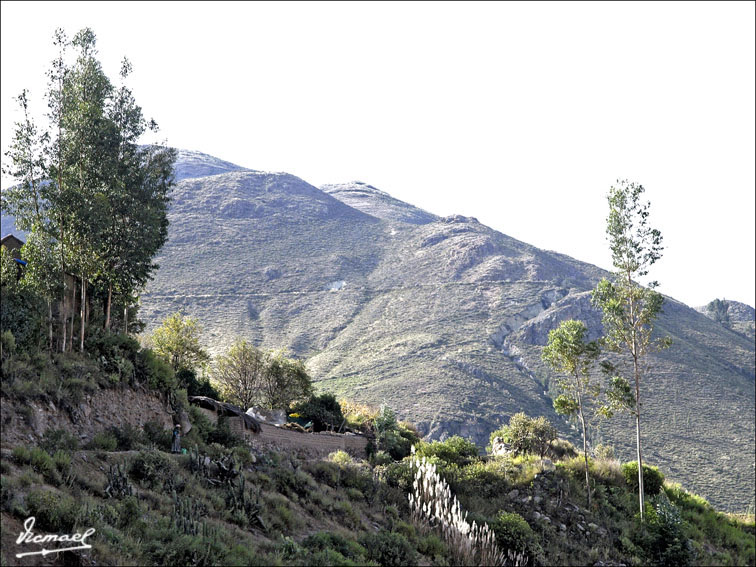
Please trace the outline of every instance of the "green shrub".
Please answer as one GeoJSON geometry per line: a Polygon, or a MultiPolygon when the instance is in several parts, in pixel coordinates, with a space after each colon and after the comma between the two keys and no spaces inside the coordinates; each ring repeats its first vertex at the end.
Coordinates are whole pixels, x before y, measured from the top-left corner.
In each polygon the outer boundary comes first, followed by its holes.
{"type": "Polygon", "coordinates": [[[144,443],[145,437],[142,431],[128,423],[126,423],[121,427],[112,427],[108,430],[115,437],[117,444],[117,450],[122,451],[127,451],[135,449],[144,443]]]}
{"type": "Polygon", "coordinates": [[[51,454],[60,450],[69,452],[76,451],[79,447],[79,442],[76,436],[63,429],[47,429],[44,434],[39,446],[51,454]]]}
{"type": "Polygon", "coordinates": [[[150,349],[142,349],[139,354],[135,362],[135,372],[138,379],[146,381],[150,388],[164,392],[169,392],[177,389],[177,383],[174,372],[169,363],[157,355],[150,349]]]}
{"type": "Polygon", "coordinates": [[[123,528],[134,525],[141,515],[141,511],[139,501],[136,496],[127,496],[120,502],[118,515],[119,521],[119,526],[123,528]]]}
{"type": "Polygon", "coordinates": [[[319,532],[305,538],[302,542],[302,547],[312,552],[324,551],[330,549],[335,551],[344,557],[356,560],[363,560],[366,554],[366,550],[363,546],[356,542],[345,538],[341,535],[329,532],[319,532]]]}
{"type": "Polygon", "coordinates": [[[94,435],[94,437],[87,443],[86,448],[92,450],[101,450],[111,452],[116,450],[118,446],[118,441],[112,431],[103,431],[94,435]]]}
{"type": "Polygon", "coordinates": [[[76,500],[66,494],[61,494],[45,490],[34,490],[29,493],[26,499],[29,515],[36,518],[35,527],[55,533],[71,533],[80,511],[80,507],[76,500]]]}
{"type": "Polygon", "coordinates": [[[338,450],[327,455],[329,460],[339,465],[350,465],[353,461],[352,457],[349,454],[342,450],[338,450]]]}
{"type": "Polygon", "coordinates": [[[55,484],[59,483],[60,478],[57,472],[56,464],[52,456],[44,450],[38,447],[33,447],[30,452],[30,463],[34,471],[35,471],[41,474],[48,480],[55,484]]]}
{"type": "Polygon", "coordinates": [[[203,396],[215,399],[220,399],[220,392],[212,385],[208,379],[197,378],[195,370],[183,368],[176,373],[176,378],[179,388],[184,388],[189,396],[203,396]]]}
{"type": "Polygon", "coordinates": [[[525,519],[520,515],[514,512],[499,511],[494,521],[489,523],[489,527],[493,530],[496,538],[496,542],[501,550],[512,550],[532,556],[536,555],[539,550],[539,544],[533,531],[525,519]]]}
{"type": "Polygon", "coordinates": [[[542,457],[550,450],[552,442],[556,439],[556,430],[546,417],[531,418],[522,412],[511,416],[508,425],[492,433],[490,438],[492,444],[494,437],[499,436],[506,442],[510,444],[514,453],[520,455],[528,453],[537,454],[542,457]]]}
{"type": "Polygon", "coordinates": [[[171,431],[163,427],[159,422],[151,420],[146,422],[143,426],[144,438],[147,443],[153,444],[156,448],[164,450],[169,450],[172,442],[171,431]]]}
{"type": "Polygon", "coordinates": [[[448,464],[462,466],[478,459],[478,448],[473,442],[456,435],[444,441],[434,441],[430,443],[420,442],[416,447],[416,453],[418,456],[435,457],[448,464]]]}
{"type": "Polygon", "coordinates": [[[299,414],[301,418],[312,422],[314,431],[323,431],[331,429],[338,429],[344,421],[344,417],[342,413],[340,405],[333,394],[329,393],[324,393],[317,396],[312,396],[305,401],[295,404],[292,411],[299,414]]]}
{"type": "Polygon", "coordinates": [[[129,469],[130,474],[136,479],[143,482],[153,488],[160,488],[165,482],[174,472],[174,465],[170,458],[165,454],[156,450],[143,450],[138,453],[131,462],[129,469]]]}
{"type": "Polygon", "coordinates": [[[594,447],[593,452],[596,459],[605,460],[611,460],[615,459],[615,452],[614,447],[610,445],[599,444],[594,447]]]}
{"type": "Polygon", "coordinates": [[[692,550],[682,530],[682,521],[679,510],[667,499],[665,494],[656,499],[656,505],[646,504],[645,522],[642,524],[637,520],[633,533],[633,543],[641,550],[646,563],[653,565],[683,567],[692,564],[693,558],[692,550]]]}
{"type": "MultiPolygon", "coordinates": [[[[657,467],[650,466],[643,464],[643,476],[644,492],[649,495],[656,495],[661,491],[664,481],[664,475],[659,471],[657,467]]],[[[631,462],[624,463],[621,468],[624,477],[631,490],[637,493],[639,488],[638,480],[638,464],[636,460],[631,462]]]]}
{"type": "Polygon", "coordinates": [[[23,446],[15,446],[12,451],[12,457],[16,463],[23,465],[28,464],[31,459],[31,455],[30,451],[27,447],[23,446]]]}
{"type": "Polygon", "coordinates": [[[245,441],[240,437],[231,431],[227,416],[219,416],[217,423],[213,429],[207,434],[207,442],[211,444],[216,443],[225,447],[231,448],[246,445],[245,441]]]}
{"type": "Polygon", "coordinates": [[[65,474],[70,470],[72,459],[71,454],[65,451],[59,450],[53,456],[53,461],[58,471],[65,474]]]}
{"type": "Polygon", "coordinates": [[[382,530],[376,533],[368,533],[364,534],[360,537],[359,542],[365,549],[367,559],[375,562],[383,566],[405,566],[417,564],[417,554],[415,550],[404,536],[400,534],[382,530]]]}
{"type": "Polygon", "coordinates": [[[192,425],[192,432],[196,431],[201,440],[206,443],[208,441],[208,437],[215,427],[213,423],[203,412],[200,408],[194,405],[191,405],[188,412],[190,421],[192,425]]]}

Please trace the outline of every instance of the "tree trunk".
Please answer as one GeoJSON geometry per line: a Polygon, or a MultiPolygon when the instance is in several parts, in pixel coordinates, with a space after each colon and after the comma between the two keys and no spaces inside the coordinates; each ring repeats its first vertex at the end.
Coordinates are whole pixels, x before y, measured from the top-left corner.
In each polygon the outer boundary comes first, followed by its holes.
{"type": "Polygon", "coordinates": [[[112,299],[112,283],[108,282],[108,293],[106,307],[106,316],[104,329],[109,330],[110,328],[110,319],[112,299]]]}
{"type": "Polygon", "coordinates": [[[53,326],[52,305],[52,301],[48,298],[47,302],[48,308],[48,344],[51,355],[53,351],[53,326]]]}
{"type": "Polygon", "coordinates": [[[641,453],[640,438],[640,388],[638,372],[638,361],[635,360],[635,432],[635,440],[638,450],[638,500],[640,504],[641,521],[642,523],[645,510],[644,506],[645,500],[643,485],[643,461],[641,453]]]}
{"type": "Polygon", "coordinates": [[[584,465],[587,500],[587,507],[590,512],[591,505],[591,497],[589,477],[589,472],[587,452],[587,439],[585,419],[583,414],[582,401],[579,396],[578,400],[579,402],[579,417],[582,425],[583,443],[584,465]]]}
{"type": "Polygon", "coordinates": [[[61,352],[65,352],[67,343],[67,296],[65,274],[64,272],[63,277],[63,299],[61,305],[60,312],[60,316],[62,324],[62,335],[61,352]]]}
{"type": "Polygon", "coordinates": [[[124,307],[124,334],[128,336],[128,305],[124,307]]]}
{"type": "Polygon", "coordinates": [[[84,337],[85,333],[86,311],[86,281],[83,275],[81,277],[81,292],[80,327],[80,352],[83,353],[84,351],[84,337]]]}

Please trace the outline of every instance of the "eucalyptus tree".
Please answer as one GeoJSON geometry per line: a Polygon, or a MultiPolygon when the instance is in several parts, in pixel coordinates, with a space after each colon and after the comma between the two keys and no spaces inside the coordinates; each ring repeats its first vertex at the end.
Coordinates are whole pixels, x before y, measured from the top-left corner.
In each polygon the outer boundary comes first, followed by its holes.
{"type": "Polygon", "coordinates": [[[173,183],[173,166],[176,154],[175,150],[157,145],[139,147],[138,138],[148,129],[158,131],[154,120],[147,121],[125,81],[133,68],[126,58],[122,61],[120,76],[123,83],[115,92],[108,110],[113,135],[107,179],[108,211],[108,223],[99,240],[103,260],[102,277],[107,284],[107,296],[105,308],[105,329],[110,327],[111,307],[114,290],[123,299],[127,299],[144,286],[156,266],[151,260],[167,239],[167,209],[170,189],[173,183]]]}
{"type": "MultiPolygon", "coordinates": [[[[69,274],[79,277],[81,298],[79,349],[83,350],[88,317],[87,294],[90,286],[106,285],[105,328],[109,327],[112,298],[114,288],[127,308],[156,267],[152,259],[167,238],[167,216],[168,194],[172,185],[175,151],[161,146],[140,147],[137,140],[148,128],[156,130],[155,121],[146,121],[130,90],[124,85],[115,90],[97,58],[96,36],[88,27],[77,33],[70,42],[63,29],[56,30],[53,41],[59,52],[47,74],[49,79],[47,94],[49,127],[40,134],[28,115],[28,94],[25,90],[18,98],[23,111],[23,120],[18,123],[7,157],[9,166],[3,170],[20,181],[18,186],[3,192],[2,207],[16,216],[20,228],[41,233],[34,240],[35,260],[45,260],[34,267],[36,283],[41,284],[44,267],[47,279],[57,279],[63,285],[43,286],[45,293],[63,294],[60,304],[61,333],[60,346],[63,351],[71,348],[75,316],[69,312],[71,295],[69,274]],[[56,261],[52,262],[38,247],[44,241],[55,250],[56,261]],[[68,47],[74,47],[75,62],[69,63],[68,47]]],[[[120,77],[125,80],[132,68],[124,59],[120,77]]]]}
{"type": "Polygon", "coordinates": [[[47,217],[52,200],[51,185],[45,181],[46,175],[45,151],[50,138],[48,132],[40,132],[30,115],[28,90],[24,89],[16,99],[22,113],[22,119],[16,122],[10,147],[5,153],[6,159],[2,168],[4,174],[11,176],[19,181],[17,185],[4,191],[2,195],[2,209],[14,215],[16,227],[29,233],[22,251],[23,257],[27,262],[24,280],[25,287],[36,293],[47,303],[48,347],[53,349],[53,328],[52,305],[59,291],[55,274],[62,272],[54,254],[55,242],[50,238],[47,217]]]}
{"type": "Polygon", "coordinates": [[[588,509],[591,503],[587,446],[586,415],[588,407],[600,394],[600,386],[591,381],[590,369],[600,353],[597,341],[587,342],[588,329],[583,321],[567,320],[561,322],[559,326],[549,332],[547,346],[543,349],[542,358],[554,371],[565,374],[565,378],[558,378],[557,383],[562,393],[553,401],[556,412],[568,416],[577,416],[582,428],[584,467],[588,509]]]}
{"type": "Polygon", "coordinates": [[[631,361],[630,380],[613,365],[607,362],[603,365],[606,371],[614,375],[607,390],[609,404],[606,410],[607,416],[616,410],[626,411],[635,418],[637,456],[639,476],[639,502],[641,520],[644,515],[644,501],[641,426],[641,383],[648,374],[647,357],[649,353],[670,347],[670,338],[653,339],[654,323],[661,311],[664,299],[655,289],[659,284],[653,281],[646,287],[639,284],[636,279],[647,275],[650,267],[662,256],[662,236],[659,230],[650,227],[648,223],[650,202],[640,200],[644,190],[642,185],[626,181],[618,181],[617,186],[611,187],[608,195],[609,213],[606,230],[615,271],[613,281],[603,278],[592,293],[592,304],[603,311],[602,321],[605,335],[601,342],[611,351],[622,354],[631,361]]]}

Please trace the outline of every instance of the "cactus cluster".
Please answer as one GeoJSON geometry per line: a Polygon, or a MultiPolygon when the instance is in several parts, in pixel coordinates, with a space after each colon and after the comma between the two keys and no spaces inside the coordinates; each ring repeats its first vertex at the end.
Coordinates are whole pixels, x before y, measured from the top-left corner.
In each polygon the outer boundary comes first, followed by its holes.
{"type": "Polygon", "coordinates": [[[255,489],[246,490],[246,480],[244,475],[240,474],[236,483],[230,482],[227,487],[226,502],[227,507],[233,512],[240,511],[245,515],[249,523],[250,527],[258,527],[266,529],[261,513],[262,508],[260,504],[260,492],[259,487],[255,489]]]}
{"type": "Polygon", "coordinates": [[[128,496],[133,495],[134,491],[133,486],[129,482],[125,471],[120,464],[110,465],[107,475],[108,483],[105,488],[104,492],[111,498],[122,498],[128,496]]]}
{"type": "Polygon", "coordinates": [[[204,506],[188,497],[179,497],[174,492],[174,505],[172,515],[172,525],[176,530],[188,535],[200,536],[213,540],[217,540],[217,529],[209,525],[202,519],[206,514],[206,510],[204,506]]]}
{"type": "Polygon", "coordinates": [[[190,471],[201,478],[210,485],[215,486],[231,483],[236,478],[240,475],[241,467],[231,453],[216,459],[211,460],[207,455],[200,453],[198,447],[194,446],[189,452],[190,458],[189,463],[190,471]]]}

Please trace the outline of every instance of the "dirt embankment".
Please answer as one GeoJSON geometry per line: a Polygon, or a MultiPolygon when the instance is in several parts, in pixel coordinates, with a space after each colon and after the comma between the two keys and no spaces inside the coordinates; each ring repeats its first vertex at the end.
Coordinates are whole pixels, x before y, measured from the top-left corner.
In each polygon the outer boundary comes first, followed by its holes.
{"type": "Polygon", "coordinates": [[[124,389],[99,390],[84,397],[80,403],[66,408],[58,407],[52,402],[21,402],[4,397],[0,398],[1,431],[0,446],[7,447],[37,442],[47,429],[63,429],[79,437],[84,444],[96,434],[113,426],[120,427],[129,424],[140,429],[148,421],[156,421],[166,428],[172,428],[172,421],[170,409],[158,394],[142,389],[124,389]]]}

